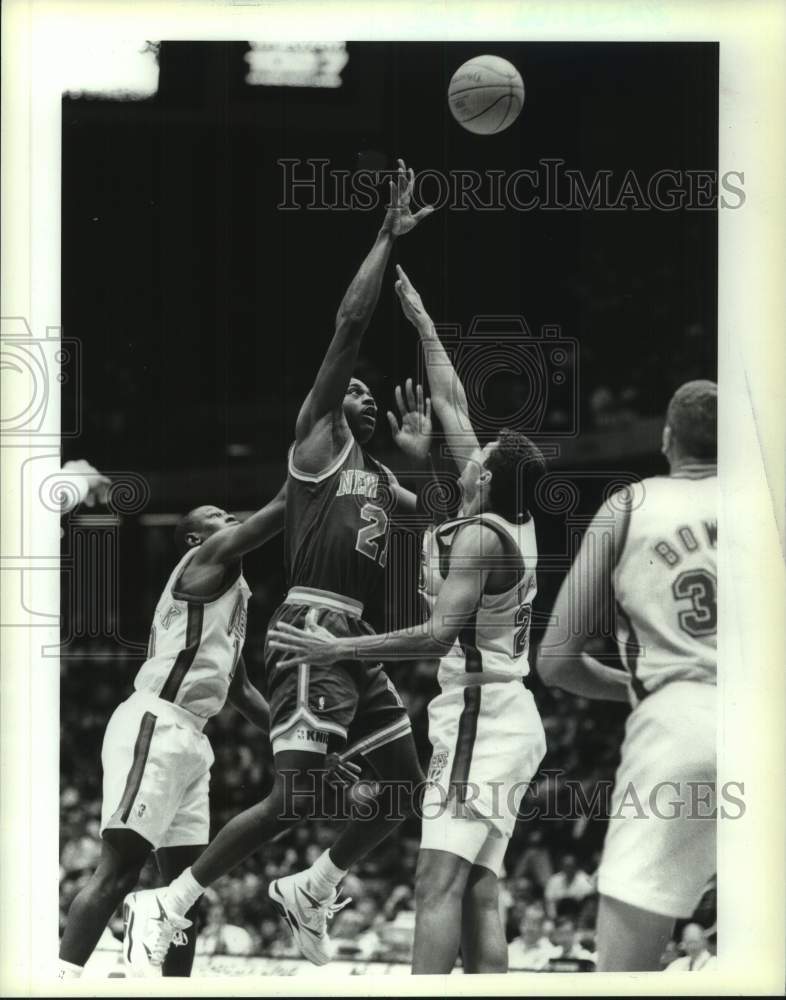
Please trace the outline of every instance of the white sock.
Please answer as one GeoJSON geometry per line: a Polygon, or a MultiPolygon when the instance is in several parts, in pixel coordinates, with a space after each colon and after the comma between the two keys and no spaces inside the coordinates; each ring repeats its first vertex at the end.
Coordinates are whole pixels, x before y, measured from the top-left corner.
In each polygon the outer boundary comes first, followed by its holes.
{"type": "Polygon", "coordinates": [[[191,868],[187,867],[164,891],[167,904],[176,915],[182,918],[206,890],[193,876],[191,868]]]}
{"type": "Polygon", "coordinates": [[[325,850],[309,869],[304,873],[315,897],[319,900],[324,900],[332,896],[338,883],[347,875],[347,870],[341,869],[334,864],[329,855],[329,851],[325,850]]]}
{"type": "Polygon", "coordinates": [[[81,977],[84,970],[81,966],[59,959],[58,964],[58,980],[77,979],[81,977]]]}

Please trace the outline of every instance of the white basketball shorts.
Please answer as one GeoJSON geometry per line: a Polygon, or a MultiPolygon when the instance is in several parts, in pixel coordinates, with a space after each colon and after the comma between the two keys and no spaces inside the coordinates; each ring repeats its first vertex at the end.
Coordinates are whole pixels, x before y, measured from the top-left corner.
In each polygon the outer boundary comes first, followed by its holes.
{"type": "Polygon", "coordinates": [[[499,875],[521,801],[546,752],[545,734],[533,697],[519,679],[508,681],[449,688],[429,704],[429,737],[433,748],[423,806],[421,849],[439,850],[454,854],[499,875]]]}
{"type": "Polygon", "coordinates": [[[103,791],[101,833],[106,829],[131,829],[151,843],[154,850],[160,847],[206,845],[209,841],[209,791],[210,771],[214,758],[210,743],[199,727],[202,722],[183,709],[143,692],[135,692],[115,710],[107,726],[102,747],[103,791]]]}
{"type": "Polygon", "coordinates": [[[653,913],[676,918],[690,918],[716,868],[716,686],[688,681],[668,683],[642,700],[628,718],[611,804],[611,816],[604,846],[598,881],[600,893],[653,913]]]}

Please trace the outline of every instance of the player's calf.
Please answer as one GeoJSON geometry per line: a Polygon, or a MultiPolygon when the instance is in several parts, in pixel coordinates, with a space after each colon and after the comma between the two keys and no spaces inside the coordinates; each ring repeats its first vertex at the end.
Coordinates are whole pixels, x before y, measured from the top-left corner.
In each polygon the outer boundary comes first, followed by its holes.
{"type": "Polygon", "coordinates": [[[461,911],[462,901],[471,864],[467,860],[440,850],[420,850],[415,885],[416,921],[412,974],[448,974],[455,964],[459,949],[461,924],[456,918],[461,911]]]}
{"type": "Polygon", "coordinates": [[[472,866],[463,897],[462,912],[461,954],[465,973],[507,973],[508,961],[507,945],[500,912],[499,880],[494,871],[478,865],[472,866]]]}
{"type": "Polygon", "coordinates": [[[141,869],[152,848],[148,842],[131,831],[105,831],[99,865],[87,883],[72,902],[60,948],[61,972],[76,974],[73,969],[85,967],[113,913],[123,901],[124,896],[136,887],[141,869]]]}

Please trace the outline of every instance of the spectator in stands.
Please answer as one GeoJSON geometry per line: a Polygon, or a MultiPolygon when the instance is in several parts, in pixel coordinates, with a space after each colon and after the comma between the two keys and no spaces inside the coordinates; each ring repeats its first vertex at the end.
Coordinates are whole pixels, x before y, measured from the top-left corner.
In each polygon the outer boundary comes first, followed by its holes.
{"type": "Polygon", "coordinates": [[[575,856],[567,853],[563,857],[560,870],[554,873],[547,881],[544,892],[544,897],[547,914],[554,919],[558,915],[560,902],[569,898],[574,903],[576,908],[585,898],[596,891],[593,879],[584,871],[578,868],[575,856]]]}
{"type": "Polygon", "coordinates": [[[510,943],[508,951],[509,969],[517,970],[540,971],[546,967],[550,958],[557,951],[543,931],[545,916],[545,912],[540,905],[528,905],[525,910],[519,926],[519,936],[510,943]]]}
{"type": "Polygon", "coordinates": [[[211,904],[208,910],[204,926],[200,932],[197,944],[197,954],[208,955],[219,955],[250,956],[256,952],[254,937],[246,929],[227,922],[222,903],[216,898],[211,904]]]}
{"type": "Polygon", "coordinates": [[[525,876],[529,878],[543,891],[553,872],[553,867],[550,855],[543,843],[542,831],[538,829],[532,829],[528,835],[525,848],[515,865],[511,875],[515,879],[525,876]]]}
{"type": "Polygon", "coordinates": [[[550,962],[570,960],[575,960],[583,962],[595,962],[595,954],[584,948],[577,939],[576,927],[574,921],[567,917],[562,917],[556,921],[551,937],[551,941],[554,947],[549,958],[550,962]]]}
{"type": "Polygon", "coordinates": [[[680,955],[677,942],[672,939],[668,941],[659,961],[661,971],[665,971],[673,961],[680,957],[680,955]]]}
{"type": "Polygon", "coordinates": [[[717,961],[707,947],[705,930],[698,923],[688,923],[683,930],[681,944],[685,955],[673,961],[666,967],[665,972],[671,972],[710,970],[716,968],[717,961]]]}
{"type": "Polygon", "coordinates": [[[331,940],[335,958],[347,958],[355,960],[372,961],[379,953],[382,945],[376,929],[383,921],[376,903],[371,897],[366,897],[356,902],[354,907],[342,910],[335,920],[331,930],[331,940]]]}
{"type": "Polygon", "coordinates": [[[411,885],[399,884],[392,891],[384,903],[383,911],[383,915],[386,920],[392,922],[400,911],[414,911],[414,895],[411,885]]]}

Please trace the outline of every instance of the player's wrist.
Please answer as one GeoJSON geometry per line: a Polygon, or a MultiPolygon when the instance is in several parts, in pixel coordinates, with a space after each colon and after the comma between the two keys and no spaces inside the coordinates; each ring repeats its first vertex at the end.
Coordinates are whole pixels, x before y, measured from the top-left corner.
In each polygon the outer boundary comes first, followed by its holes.
{"type": "Polygon", "coordinates": [[[335,657],[333,663],[342,660],[354,659],[357,651],[357,638],[348,637],[339,639],[334,648],[335,657]]]}

